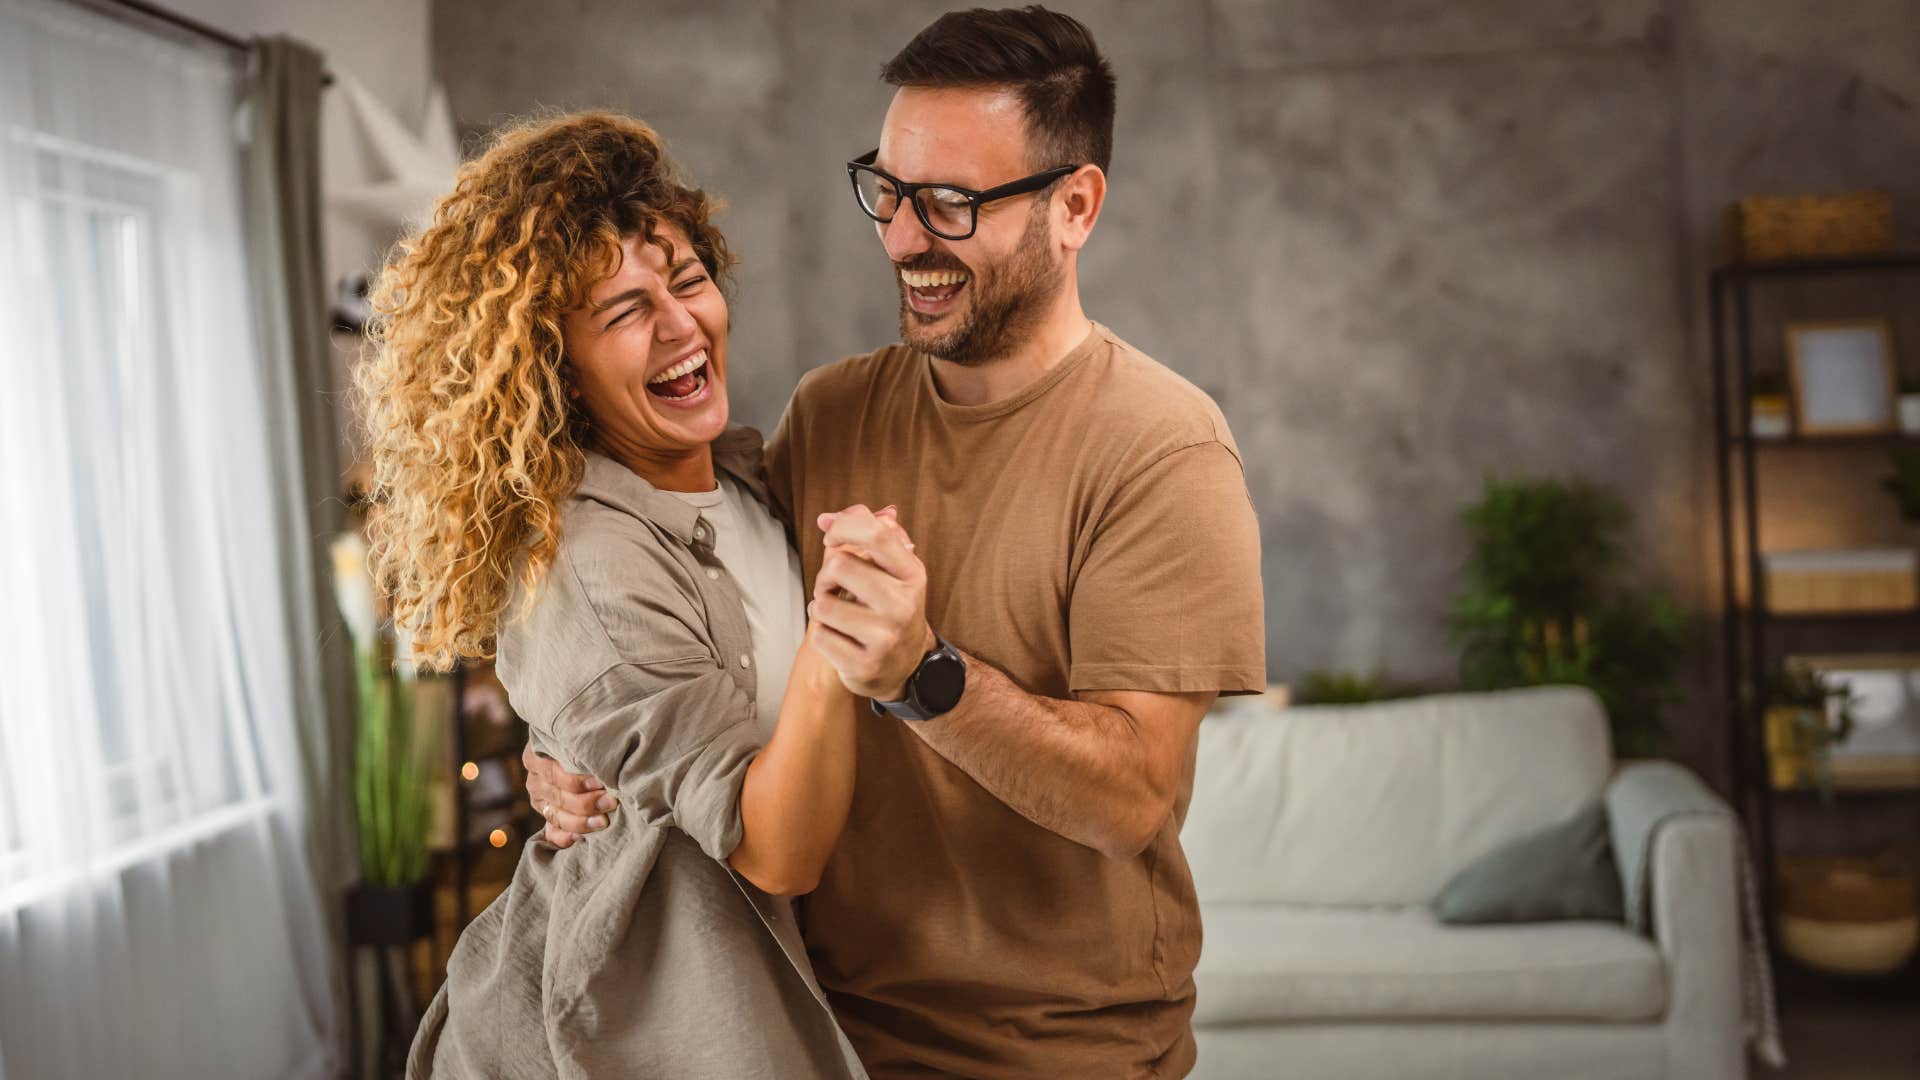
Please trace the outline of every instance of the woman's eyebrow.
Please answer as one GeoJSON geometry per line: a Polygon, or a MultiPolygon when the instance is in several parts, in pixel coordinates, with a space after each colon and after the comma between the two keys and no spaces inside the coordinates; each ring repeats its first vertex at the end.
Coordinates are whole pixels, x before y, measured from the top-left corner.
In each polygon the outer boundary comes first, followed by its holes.
{"type": "Polygon", "coordinates": [[[596,315],[608,309],[632,299],[646,300],[648,290],[644,287],[637,287],[625,291],[593,306],[592,311],[596,315]]]}

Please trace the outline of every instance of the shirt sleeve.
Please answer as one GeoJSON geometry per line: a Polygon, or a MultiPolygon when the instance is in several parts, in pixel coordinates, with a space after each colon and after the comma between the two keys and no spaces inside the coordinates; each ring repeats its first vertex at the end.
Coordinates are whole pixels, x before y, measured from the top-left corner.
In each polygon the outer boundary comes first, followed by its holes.
{"type": "Polygon", "coordinates": [[[1251,693],[1265,690],[1264,610],[1258,525],[1238,457],[1218,441],[1195,444],[1169,453],[1122,484],[1102,513],[1073,580],[1069,600],[1070,688],[1074,690],[1251,693]]]}
{"type": "Polygon", "coordinates": [[[690,575],[643,528],[608,518],[576,521],[529,616],[501,630],[498,671],[516,709],[570,770],[595,775],[621,798],[621,811],[654,825],[679,827],[716,859],[727,858],[740,841],[739,796],[747,766],[762,744],[751,696],[717,654],[704,625],[705,611],[690,575]]]}
{"type": "Polygon", "coordinates": [[[705,654],[617,664],[599,676],[568,703],[552,723],[553,731],[567,757],[602,779],[621,798],[621,813],[635,814],[650,824],[677,827],[694,839],[711,858],[724,861],[740,843],[743,834],[740,797],[746,769],[762,745],[751,702],[730,673],[705,654]]]}

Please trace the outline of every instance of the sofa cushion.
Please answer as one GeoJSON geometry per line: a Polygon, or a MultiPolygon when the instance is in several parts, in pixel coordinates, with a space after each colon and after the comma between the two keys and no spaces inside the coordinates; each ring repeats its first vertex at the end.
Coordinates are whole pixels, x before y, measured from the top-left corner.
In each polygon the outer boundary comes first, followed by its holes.
{"type": "Polygon", "coordinates": [[[1615,923],[1583,922],[1463,927],[1443,926],[1427,909],[1339,909],[1203,904],[1204,948],[1195,976],[1198,997],[1194,1023],[1208,1025],[1340,1020],[1532,1020],[1645,1021],[1661,1017],[1667,1008],[1665,963],[1653,943],[1615,923]]]}
{"type": "Polygon", "coordinates": [[[1623,887],[1612,853],[1605,802],[1595,801],[1565,820],[1512,841],[1477,859],[1448,882],[1431,906],[1442,923],[1462,925],[1577,920],[1606,920],[1625,923],[1623,887]]]}
{"type": "Polygon", "coordinates": [[[1600,795],[1612,767],[1606,720],[1597,698],[1584,689],[1554,687],[1475,694],[1440,695],[1364,706],[1315,706],[1276,710],[1256,698],[1237,699],[1201,724],[1193,797],[1181,836],[1202,902],[1409,906],[1429,903],[1455,873],[1497,846],[1564,817],[1600,795]]]}

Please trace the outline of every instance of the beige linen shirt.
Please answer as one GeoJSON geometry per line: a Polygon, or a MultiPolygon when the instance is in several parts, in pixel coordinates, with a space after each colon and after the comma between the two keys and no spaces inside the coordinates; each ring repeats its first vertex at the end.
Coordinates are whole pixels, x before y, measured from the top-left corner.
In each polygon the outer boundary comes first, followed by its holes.
{"type": "MultiPolygon", "coordinates": [[[[713,553],[714,530],[697,508],[658,489],[607,457],[589,453],[583,481],[563,510],[562,544],[533,609],[522,617],[520,597],[510,602],[498,640],[497,673],[536,745],[574,772],[599,776],[621,800],[607,830],[561,851],[537,837],[525,847],[512,884],[464,931],[412,1048],[408,1077],[865,1077],[815,982],[789,905],[754,888],[725,864],[743,834],[738,800],[747,765],[761,746],[753,640],[738,586],[713,553]]],[[[737,427],[714,443],[715,465],[768,506],[757,432],[737,427]]]]}

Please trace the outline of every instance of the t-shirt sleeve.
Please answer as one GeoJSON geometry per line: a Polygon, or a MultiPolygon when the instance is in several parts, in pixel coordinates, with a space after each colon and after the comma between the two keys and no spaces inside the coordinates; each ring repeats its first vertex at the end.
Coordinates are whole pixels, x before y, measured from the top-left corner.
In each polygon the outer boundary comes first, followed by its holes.
{"type": "Polygon", "coordinates": [[[651,824],[677,826],[716,860],[725,860],[739,844],[744,831],[738,803],[747,767],[762,746],[752,704],[731,675],[704,654],[624,663],[608,669],[571,700],[551,724],[565,755],[607,783],[622,800],[621,813],[636,814],[651,824]]]}
{"type": "MultiPolygon", "coordinates": [[[[797,449],[795,443],[800,434],[803,384],[795,392],[765,448],[764,465],[769,494],[784,517],[790,521],[795,521],[795,485],[794,462],[797,449]]],[[[795,529],[800,528],[796,520],[795,529]]]]}
{"type": "Polygon", "coordinates": [[[1103,511],[1071,586],[1069,618],[1072,690],[1250,693],[1266,689],[1263,599],[1258,525],[1239,460],[1222,442],[1205,442],[1170,452],[1125,482],[1103,511]]]}

